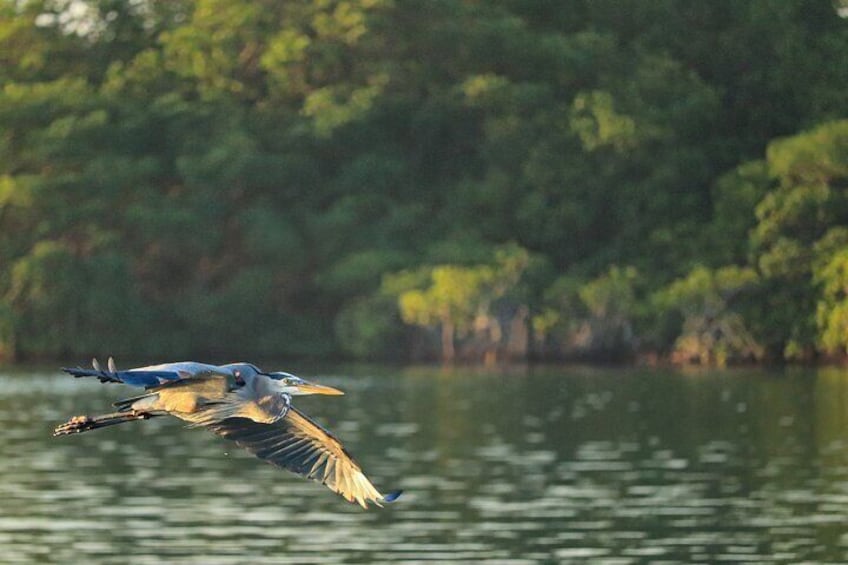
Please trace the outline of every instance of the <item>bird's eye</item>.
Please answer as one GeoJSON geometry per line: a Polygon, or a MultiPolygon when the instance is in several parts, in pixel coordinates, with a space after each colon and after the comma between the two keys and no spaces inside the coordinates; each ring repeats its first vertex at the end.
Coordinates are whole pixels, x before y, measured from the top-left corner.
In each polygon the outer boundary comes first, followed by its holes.
{"type": "Polygon", "coordinates": [[[237,386],[243,386],[246,384],[244,380],[241,375],[241,371],[236,371],[235,370],[234,375],[235,382],[237,386]]]}

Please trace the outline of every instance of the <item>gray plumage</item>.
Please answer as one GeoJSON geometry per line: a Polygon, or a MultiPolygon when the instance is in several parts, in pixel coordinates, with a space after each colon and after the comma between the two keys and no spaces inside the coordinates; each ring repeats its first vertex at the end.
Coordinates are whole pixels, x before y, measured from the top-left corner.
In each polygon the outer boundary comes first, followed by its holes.
{"type": "Polygon", "coordinates": [[[62,369],[76,377],[96,377],[102,382],[122,383],[145,388],[146,393],[116,402],[117,412],[94,417],[78,416],[57,427],[54,436],[73,434],[136,420],[142,420],[164,415],[171,415],[187,422],[193,427],[203,427],[224,438],[231,440],[263,460],[323,484],[349,501],[365,507],[370,503],[378,505],[396,500],[401,491],[383,495],[372,485],[354,459],[337,438],[291,405],[294,395],[317,394],[339,395],[344,393],[336,389],[308,382],[286,372],[266,373],[248,362],[218,366],[192,362],[171,363],[118,371],[110,357],[105,372],[95,359],[91,369],[69,368],[62,369]]]}

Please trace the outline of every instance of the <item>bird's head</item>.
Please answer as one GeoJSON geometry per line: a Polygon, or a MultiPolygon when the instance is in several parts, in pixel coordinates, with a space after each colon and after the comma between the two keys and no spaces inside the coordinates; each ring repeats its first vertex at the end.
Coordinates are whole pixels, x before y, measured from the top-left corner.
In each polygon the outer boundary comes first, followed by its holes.
{"type": "Polygon", "coordinates": [[[264,372],[251,363],[235,363],[223,366],[231,371],[237,388],[246,387],[252,390],[266,390],[294,396],[315,394],[332,395],[343,395],[343,392],[335,388],[310,382],[286,372],[264,372]]]}
{"type": "Polygon", "coordinates": [[[266,375],[273,380],[281,393],[294,396],[303,395],[319,394],[326,395],[341,395],[345,394],[341,390],[328,386],[312,383],[294,375],[284,372],[273,372],[266,375]]]}

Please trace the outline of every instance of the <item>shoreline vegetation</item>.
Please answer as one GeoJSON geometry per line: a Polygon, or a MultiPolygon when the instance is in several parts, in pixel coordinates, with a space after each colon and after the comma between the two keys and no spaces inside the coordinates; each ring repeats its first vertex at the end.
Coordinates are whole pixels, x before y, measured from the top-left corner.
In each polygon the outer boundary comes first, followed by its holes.
{"type": "Polygon", "coordinates": [[[83,358],[105,352],[120,358],[214,358],[236,350],[241,357],[466,363],[547,362],[727,365],[844,362],[848,345],[848,24],[845,2],[803,0],[671,3],[658,1],[582,0],[551,2],[441,0],[426,5],[378,0],[276,2],[199,0],[121,2],[35,0],[0,4],[0,362],[83,358]]]}

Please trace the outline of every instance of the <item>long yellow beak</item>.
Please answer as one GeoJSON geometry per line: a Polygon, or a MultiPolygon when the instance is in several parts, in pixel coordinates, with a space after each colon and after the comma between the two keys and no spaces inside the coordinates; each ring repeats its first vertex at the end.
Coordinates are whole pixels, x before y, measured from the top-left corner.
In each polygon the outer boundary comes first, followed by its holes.
{"type": "Polygon", "coordinates": [[[338,389],[328,386],[311,383],[302,383],[297,386],[298,392],[302,394],[340,395],[344,395],[344,392],[338,389]]]}

